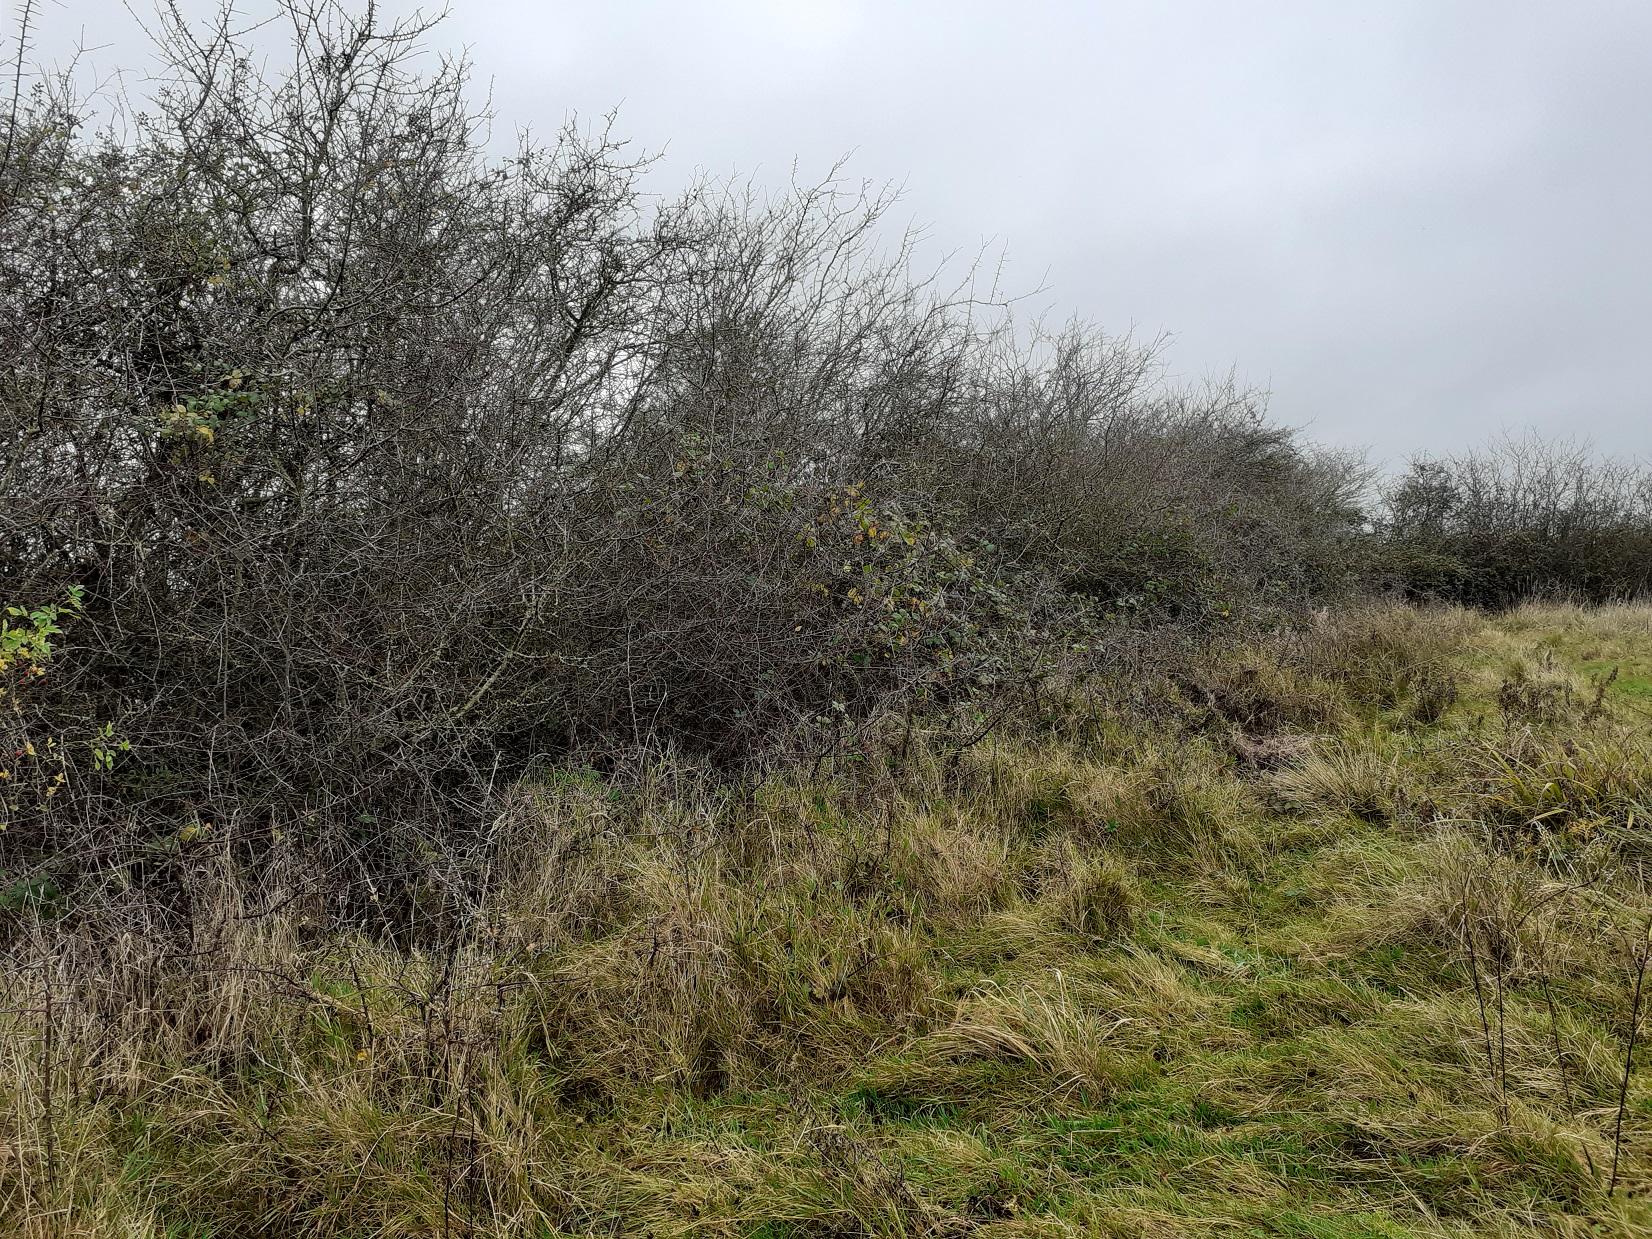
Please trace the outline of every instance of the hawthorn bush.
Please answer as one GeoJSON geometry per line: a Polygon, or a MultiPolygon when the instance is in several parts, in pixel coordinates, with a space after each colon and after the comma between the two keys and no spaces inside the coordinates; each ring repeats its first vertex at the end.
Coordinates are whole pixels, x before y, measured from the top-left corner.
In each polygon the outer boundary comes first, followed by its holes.
{"type": "Polygon", "coordinates": [[[30,611],[78,599],[48,668],[9,709],[13,732],[61,737],[75,771],[51,797],[8,802],[5,869],[32,855],[67,871],[141,853],[182,830],[233,832],[247,858],[298,845],[381,884],[387,859],[451,854],[485,838],[504,789],[535,761],[573,758],[610,767],[659,748],[721,767],[840,752],[891,713],[954,726],[961,743],[1042,683],[1104,667],[1120,633],[1157,625],[1198,633],[1276,620],[1348,583],[1360,473],[1267,423],[1259,396],[1232,388],[1172,389],[1148,349],[1077,327],[1046,336],[914,270],[911,244],[881,248],[890,195],[833,179],[766,197],[705,182],[666,202],[643,195],[643,165],[609,134],[569,128],[553,142],[494,155],[459,62],[424,66],[419,22],[385,26],[325,0],[286,0],[295,51],[286,74],[268,75],[227,19],[200,29],[167,15],[156,28],[163,86],[121,132],[91,128],[92,109],[50,82],[15,101],[0,162],[0,391],[6,502],[0,506],[0,599],[30,611]]]}

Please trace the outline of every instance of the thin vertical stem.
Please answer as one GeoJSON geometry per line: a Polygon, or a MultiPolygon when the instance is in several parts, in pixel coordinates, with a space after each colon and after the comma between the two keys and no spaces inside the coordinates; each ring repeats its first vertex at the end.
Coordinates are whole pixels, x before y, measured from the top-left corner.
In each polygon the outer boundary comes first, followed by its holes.
{"type": "Polygon", "coordinates": [[[1642,934],[1637,957],[1637,971],[1631,1006],[1630,1018],[1614,1128],[1612,1165],[1607,1195],[1613,1194],[1618,1181],[1622,1141],[1622,1130],[1626,1109],[1628,1089],[1632,1072],[1633,1056],[1638,1030],[1644,980],[1648,965],[1649,945],[1652,941],[1652,920],[1649,920],[1646,931],[1642,934]]]}
{"type": "Polygon", "coordinates": [[[1475,945],[1472,927],[1465,922],[1464,931],[1464,940],[1483,1036],[1484,1048],[1488,1066],[1488,1076],[1495,1080],[1496,1070],[1492,1041],[1478,965],[1477,951],[1475,945]]]}
{"type": "MultiPolygon", "coordinates": [[[[1569,1117],[1576,1114],[1577,1108],[1558,1028],[1558,1012],[1553,998],[1549,977],[1546,969],[1539,974],[1539,984],[1548,1012],[1555,1058],[1569,1117]]],[[[1582,1152],[1590,1173],[1591,1180],[1597,1180],[1597,1172],[1586,1142],[1582,1147],[1582,1152]]]]}
{"type": "Polygon", "coordinates": [[[1499,1111],[1500,1121],[1506,1125],[1509,1119],[1507,1085],[1505,976],[1506,953],[1503,948],[1494,956],[1495,1002],[1497,1029],[1499,1111]]]}

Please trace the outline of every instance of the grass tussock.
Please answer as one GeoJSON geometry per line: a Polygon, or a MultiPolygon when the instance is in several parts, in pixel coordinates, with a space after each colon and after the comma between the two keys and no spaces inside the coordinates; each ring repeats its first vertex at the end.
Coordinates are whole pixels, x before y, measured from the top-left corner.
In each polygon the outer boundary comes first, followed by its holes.
{"type": "Polygon", "coordinates": [[[1100,703],[952,752],[919,736],[883,758],[735,785],[669,766],[628,781],[572,770],[523,783],[500,818],[486,870],[465,902],[438,885],[422,936],[351,930],[297,863],[251,877],[229,827],[179,843],[169,873],[191,918],[134,922],[132,890],[15,901],[6,908],[0,1069],[0,1228],[22,1235],[714,1235],[1647,1234],[1641,1191],[1652,1184],[1652,1103],[1642,1031],[1651,893],[1641,870],[1651,764],[1635,694],[1616,685],[1549,720],[1498,708],[1515,657],[1557,682],[1588,683],[1587,654],[1616,654],[1649,631],[1644,613],[1542,609],[1487,623],[1456,612],[1375,611],[1324,620],[1316,636],[1252,645],[1206,679],[1208,700],[1171,681],[1155,714],[1100,703]],[[1448,680],[1460,692],[1440,711],[1418,703],[1448,680]]]}

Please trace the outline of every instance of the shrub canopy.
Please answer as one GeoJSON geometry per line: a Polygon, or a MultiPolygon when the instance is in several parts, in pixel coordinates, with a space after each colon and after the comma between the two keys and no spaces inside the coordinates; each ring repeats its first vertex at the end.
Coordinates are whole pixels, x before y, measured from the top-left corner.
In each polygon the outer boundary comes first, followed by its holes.
{"type": "MultiPolygon", "coordinates": [[[[1212,632],[1277,621],[1361,582],[1372,558],[1358,462],[1318,451],[1266,419],[1263,397],[1225,382],[1187,389],[1166,383],[1154,350],[1086,328],[1032,331],[958,281],[915,275],[910,241],[885,245],[889,194],[832,178],[769,195],[706,181],[667,201],[643,194],[645,164],[609,133],[575,128],[495,155],[461,63],[424,64],[418,22],[386,26],[323,0],[286,0],[293,54],[271,74],[226,22],[198,30],[172,14],[156,27],[162,86],[122,132],[94,130],[66,88],[43,85],[11,108],[0,165],[0,401],[6,502],[0,510],[0,599],[21,609],[11,630],[39,656],[13,658],[3,705],[11,748],[55,752],[5,791],[11,848],[71,838],[109,842],[191,814],[377,840],[390,822],[433,839],[486,820],[499,789],[536,758],[599,760],[664,746],[715,764],[840,750],[880,717],[922,710],[963,720],[966,734],[1048,679],[1093,671],[1130,631],[1212,632]]],[[[1384,533],[1405,553],[1383,560],[1415,589],[1420,565],[1466,565],[1465,533],[1507,498],[1448,471],[1449,516],[1431,514],[1428,472],[1391,493],[1384,533]]],[[[1497,601],[1556,574],[1579,525],[1561,522],[1543,544],[1551,558],[1519,570],[1476,566],[1467,599],[1497,601]]],[[[1621,559],[1621,530],[1590,554],[1599,578],[1621,559]]]]}

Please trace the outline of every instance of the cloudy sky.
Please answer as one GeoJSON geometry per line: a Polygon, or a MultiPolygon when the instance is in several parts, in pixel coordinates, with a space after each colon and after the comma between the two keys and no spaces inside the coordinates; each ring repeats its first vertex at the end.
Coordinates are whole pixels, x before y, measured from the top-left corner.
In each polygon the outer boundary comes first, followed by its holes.
{"type": "MultiPolygon", "coordinates": [[[[1016,0],[456,0],[436,44],[467,49],[493,95],[500,126],[553,130],[571,113],[594,116],[618,107],[618,130],[665,157],[660,177],[685,183],[698,169],[784,183],[794,163],[809,178],[849,153],[851,175],[905,184],[900,219],[924,225],[935,250],[1003,250],[1011,289],[1040,289],[1036,306],[1142,336],[1171,332],[1170,368],[1188,379],[1229,370],[1272,391],[1274,414],[1324,442],[1370,446],[1376,459],[1463,446],[1526,427],[1587,438],[1603,449],[1652,457],[1652,5],[1643,0],[1361,0],[1016,0]]],[[[83,37],[100,68],[130,62],[138,44],[112,0],[57,0],[46,9],[36,43],[43,60],[83,37]]]]}

